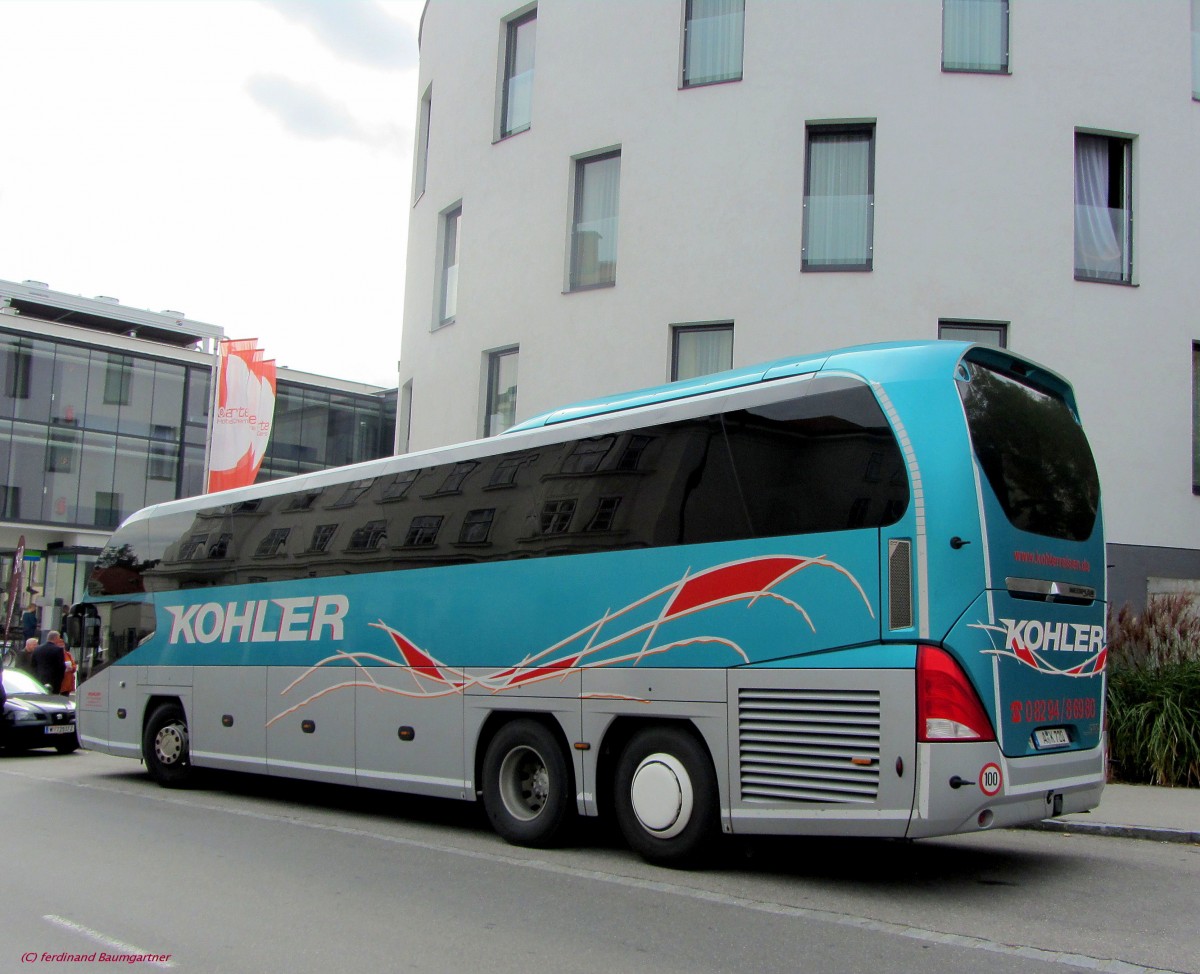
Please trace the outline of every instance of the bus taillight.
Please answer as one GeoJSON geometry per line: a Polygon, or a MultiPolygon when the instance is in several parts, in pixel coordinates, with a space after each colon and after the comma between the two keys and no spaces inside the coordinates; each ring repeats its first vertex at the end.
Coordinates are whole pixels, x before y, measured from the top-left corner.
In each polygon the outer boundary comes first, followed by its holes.
{"type": "Polygon", "coordinates": [[[931,646],[922,646],[918,648],[917,669],[917,695],[918,741],[925,742],[953,740],[962,741],[993,741],[995,737],[990,721],[975,691],[958,663],[944,650],[931,646]]]}

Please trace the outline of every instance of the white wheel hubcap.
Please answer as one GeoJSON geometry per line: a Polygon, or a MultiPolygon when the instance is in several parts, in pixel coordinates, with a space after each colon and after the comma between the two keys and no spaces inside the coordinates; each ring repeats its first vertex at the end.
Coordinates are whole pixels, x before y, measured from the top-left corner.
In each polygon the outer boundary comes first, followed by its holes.
{"type": "Polygon", "coordinates": [[[634,773],[631,785],[631,804],[641,825],[658,838],[669,839],[681,833],[690,821],[693,805],[693,790],[689,774],[681,762],[671,754],[655,753],[643,759],[634,773]]]}

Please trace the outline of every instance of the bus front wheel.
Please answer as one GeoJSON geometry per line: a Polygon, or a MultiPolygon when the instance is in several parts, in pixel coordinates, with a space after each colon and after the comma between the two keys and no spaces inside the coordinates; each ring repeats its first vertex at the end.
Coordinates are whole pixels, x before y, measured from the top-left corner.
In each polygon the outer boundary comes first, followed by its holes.
{"type": "Polygon", "coordinates": [[[616,770],[614,796],[617,822],[629,846],[647,861],[666,866],[691,866],[703,859],[717,830],[719,817],[716,780],[707,751],[693,735],[672,726],[643,729],[631,739],[622,753],[616,770]]]}
{"type": "Polygon", "coordinates": [[[562,748],[554,734],[540,722],[518,718],[500,729],[487,747],[482,767],[483,803],[490,822],[500,836],[512,844],[537,847],[551,846],[562,836],[574,813],[570,768],[562,748]]]}
{"type": "Polygon", "coordinates": [[[168,787],[180,787],[187,783],[193,771],[190,761],[189,736],[186,716],[181,706],[175,703],[166,703],[154,710],[146,724],[143,737],[143,756],[148,772],[161,785],[168,787]]]}

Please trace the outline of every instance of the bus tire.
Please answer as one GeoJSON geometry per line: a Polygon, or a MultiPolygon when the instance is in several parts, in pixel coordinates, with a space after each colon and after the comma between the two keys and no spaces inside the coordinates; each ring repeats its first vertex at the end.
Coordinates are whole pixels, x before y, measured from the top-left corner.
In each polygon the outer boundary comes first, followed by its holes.
{"type": "Polygon", "coordinates": [[[482,767],[483,802],[488,817],[495,831],[510,844],[537,847],[550,846],[560,839],[575,815],[571,769],[562,747],[552,731],[533,719],[516,719],[504,725],[492,739],[486,750],[482,767]]]}
{"type": "Polygon", "coordinates": [[[165,787],[181,787],[187,783],[193,774],[190,760],[189,737],[186,715],[179,703],[165,703],[158,706],[151,714],[146,724],[143,736],[143,758],[148,772],[157,783],[165,787]]]}
{"type": "Polygon", "coordinates": [[[699,864],[711,850],[712,840],[719,834],[718,791],[712,763],[706,749],[695,736],[681,729],[663,726],[644,729],[633,736],[622,752],[615,771],[614,804],[618,825],[628,845],[648,862],[665,866],[686,867],[699,864]]]}

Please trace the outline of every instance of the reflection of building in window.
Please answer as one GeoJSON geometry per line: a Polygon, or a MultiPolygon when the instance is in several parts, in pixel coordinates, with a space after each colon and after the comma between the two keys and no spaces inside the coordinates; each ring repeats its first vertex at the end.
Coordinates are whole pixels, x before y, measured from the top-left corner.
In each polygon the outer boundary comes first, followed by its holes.
{"type": "Polygon", "coordinates": [[[216,542],[208,549],[208,557],[211,559],[218,559],[228,557],[228,552],[229,544],[232,539],[232,533],[221,533],[216,542]]]}
{"type": "Polygon", "coordinates": [[[197,534],[189,537],[189,540],[181,544],[178,555],[178,559],[182,561],[189,560],[199,557],[203,554],[207,540],[207,534],[197,534]]]}
{"type": "Polygon", "coordinates": [[[178,430],[174,427],[156,424],[152,426],[148,468],[148,478],[155,480],[174,481],[176,476],[176,466],[178,454],[178,430]]]}
{"type": "Polygon", "coordinates": [[[456,493],[461,491],[463,483],[467,477],[478,465],[478,461],[465,461],[454,464],[446,478],[436,492],[437,494],[456,493]]]}
{"type": "Polygon", "coordinates": [[[113,405],[128,405],[131,401],[131,391],[133,372],[133,361],[131,357],[125,355],[109,353],[107,357],[103,396],[103,403],[113,405]]]}
{"type": "Polygon", "coordinates": [[[265,557],[277,555],[285,545],[290,532],[290,528],[272,528],[268,533],[259,543],[255,552],[256,556],[265,557]]]}
{"type": "Polygon", "coordinates": [[[618,462],[616,469],[622,471],[632,471],[638,469],[642,457],[647,447],[651,442],[653,438],[648,436],[634,434],[629,436],[626,445],[618,462]]]}
{"type": "Polygon", "coordinates": [[[493,471],[487,485],[489,487],[515,486],[517,474],[522,465],[534,462],[538,459],[539,453],[505,457],[500,460],[493,471]]]}
{"type": "Polygon", "coordinates": [[[369,551],[379,549],[386,538],[386,521],[382,519],[368,521],[352,533],[348,547],[349,551],[369,551]]]}
{"type": "Polygon", "coordinates": [[[577,442],[571,454],[564,459],[562,466],[562,473],[590,473],[597,470],[614,442],[614,437],[610,436],[583,439],[577,442]]]}
{"type": "Polygon", "coordinates": [[[495,508],[470,510],[464,519],[459,538],[459,543],[472,544],[485,543],[488,539],[495,513],[495,508]]]}
{"type": "Polygon", "coordinates": [[[372,485],[374,478],[362,480],[357,480],[350,483],[334,503],[329,506],[332,508],[352,507],[372,485]]]}
{"type": "Polygon", "coordinates": [[[540,524],[541,533],[545,535],[567,533],[576,507],[576,499],[562,499],[554,501],[548,501],[544,506],[541,513],[540,524]]]}
{"type": "Polygon", "coordinates": [[[327,551],[338,526],[336,523],[319,525],[314,529],[309,547],[309,552],[323,552],[327,551]]]}
{"type": "Polygon", "coordinates": [[[81,434],[78,430],[72,428],[52,427],[49,431],[46,459],[46,468],[48,472],[63,473],[69,473],[74,470],[77,451],[78,453],[81,434]]]}
{"type": "Polygon", "coordinates": [[[596,511],[587,527],[587,531],[611,531],[621,497],[610,497],[599,498],[596,511]]]}
{"type": "Polygon", "coordinates": [[[286,510],[291,511],[297,511],[310,510],[316,501],[322,494],[322,490],[311,490],[298,493],[292,497],[287,506],[286,510]]]}
{"type": "Polygon", "coordinates": [[[415,516],[411,522],[404,543],[405,547],[427,546],[435,544],[438,533],[443,520],[442,516],[415,516]]]}
{"type": "Polygon", "coordinates": [[[420,469],[398,473],[388,480],[383,489],[382,500],[396,500],[404,497],[419,475],[420,469]]]}

